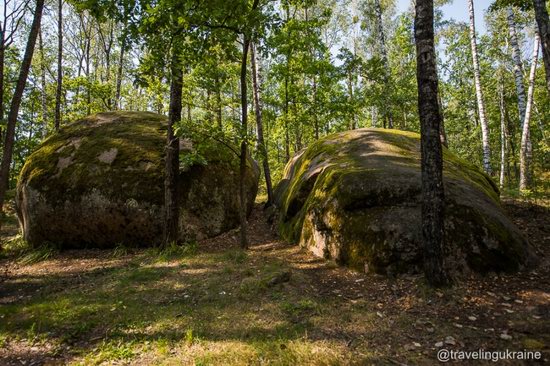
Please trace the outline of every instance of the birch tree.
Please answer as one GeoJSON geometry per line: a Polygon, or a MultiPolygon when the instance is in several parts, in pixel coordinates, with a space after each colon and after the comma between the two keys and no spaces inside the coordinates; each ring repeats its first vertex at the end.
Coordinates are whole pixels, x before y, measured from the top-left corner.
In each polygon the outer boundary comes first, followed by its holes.
{"type": "Polygon", "coordinates": [[[527,98],[527,103],[524,121],[523,120],[520,150],[520,181],[519,188],[521,192],[529,188],[530,180],[529,168],[531,157],[531,150],[529,147],[529,128],[533,106],[533,101],[535,81],[536,70],[539,50],[540,40],[538,33],[535,33],[534,47],[529,78],[529,86],[527,98]]]}
{"type": "Polygon", "coordinates": [[[512,7],[507,7],[507,17],[510,39],[510,44],[512,51],[512,57],[514,64],[514,69],[515,83],[518,101],[519,120],[522,124],[525,118],[526,102],[526,97],[523,79],[523,69],[521,57],[521,51],[519,46],[514,15],[512,7]]]}
{"type": "Polygon", "coordinates": [[[489,134],[488,121],[486,114],[482,88],[481,83],[479,60],[477,47],[475,23],[474,8],[473,0],[468,0],[470,25],[470,41],[471,45],[474,79],[479,118],[481,127],[482,137],[483,161],[483,167],[486,173],[491,174],[489,134]]]}
{"type": "Polygon", "coordinates": [[[546,86],[550,95],[550,22],[549,17],[546,6],[546,0],[533,0],[534,7],[536,20],[538,26],[538,30],[541,40],[543,59],[545,69],[546,81],[546,86]]]}

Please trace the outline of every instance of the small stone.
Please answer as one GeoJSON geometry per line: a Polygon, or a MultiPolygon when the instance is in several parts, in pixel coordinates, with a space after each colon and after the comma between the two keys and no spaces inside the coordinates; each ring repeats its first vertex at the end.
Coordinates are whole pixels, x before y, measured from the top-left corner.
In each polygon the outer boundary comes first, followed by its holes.
{"type": "Polygon", "coordinates": [[[462,325],[458,323],[454,323],[454,326],[457,328],[463,328],[463,325],[462,325]]]}
{"type": "Polygon", "coordinates": [[[456,345],[456,341],[454,337],[450,336],[447,336],[445,339],[445,344],[452,345],[456,345]]]}
{"type": "Polygon", "coordinates": [[[467,318],[471,321],[475,321],[478,319],[474,316],[470,316],[467,318]]]}
{"type": "Polygon", "coordinates": [[[501,339],[506,340],[512,340],[512,336],[506,333],[502,333],[500,336],[501,339]]]}
{"type": "Polygon", "coordinates": [[[442,341],[438,341],[440,342],[435,343],[435,347],[439,348],[443,347],[444,343],[442,341]]]}

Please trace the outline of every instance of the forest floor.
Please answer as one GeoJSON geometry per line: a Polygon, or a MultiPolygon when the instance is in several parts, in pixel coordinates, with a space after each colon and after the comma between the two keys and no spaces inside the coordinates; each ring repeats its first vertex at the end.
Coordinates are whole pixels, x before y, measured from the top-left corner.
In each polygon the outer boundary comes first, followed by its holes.
{"type": "MultiPolygon", "coordinates": [[[[541,265],[535,270],[512,275],[492,275],[464,280],[449,290],[432,290],[426,286],[421,276],[407,276],[393,279],[351,271],[314,257],[300,248],[279,241],[258,206],[253,213],[250,224],[251,248],[247,251],[239,250],[236,230],[202,242],[195,248],[177,253],[159,253],[152,250],[85,250],[2,257],[0,264],[0,365],[115,364],[147,365],[151,364],[240,365],[246,364],[303,365],[343,364],[434,365],[438,349],[473,351],[480,349],[501,351],[542,350],[544,359],[550,359],[550,215],[547,205],[505,200],[504,207],[541,256],[541,265]]],[[[4,224],[4,236],[16,234],[14,228],[4,224]]],[[[469,361],[463,364],[495,364],[491,362],[469,361]]],[[[518,365],[518,360],[498,363],[518,365]]]]}

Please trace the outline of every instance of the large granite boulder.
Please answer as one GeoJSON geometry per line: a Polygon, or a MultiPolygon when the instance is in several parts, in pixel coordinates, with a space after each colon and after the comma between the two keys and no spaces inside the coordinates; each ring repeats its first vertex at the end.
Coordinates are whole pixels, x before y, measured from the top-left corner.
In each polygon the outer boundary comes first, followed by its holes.
{"type": "MultiPolygon", "coordinates": [[[[120,244],[131,246],[150,246],[159,244],[162,238],[164,195],[164,150],[166,143],[166,117],[146,112],[111,112],[93,115],[68,125],[47,139],[27,160],[22,170],[17,187],[16,206],[24,239],[34,246],[48,241],[63,248],[110,247],[120,244]]],[[[228,147],[207,139],[203,142],[181,141],[181,161],[179,178],[180,230],[182,242],[214,236],[239,225],[239,159],[228,147]]],[[[250,158],[246,175],[247,209],[251,211],[256,196],[259,174],[257,164],[250,158]]]]}
{"type": "MultiPolygon", "coordinates": [[[[420,138],[418,134],[394,130],[372,129],[360,129],[331,135],[314,143],[308,148],[296,154],[286,166],[283,179],[276,188],[276,203],[279,209],[280,231],[284,238],[308,248],[318,256],[333,259],[343,265],[380,274],[394,274],[406,272],[420,272],[422,268],[420,138]]],[[[449,263],[454,273],[500,271],[512,271],[535,261],[532,249],[511,221],[507,218],[500,205],[498,189],[490,178],[473,165],[460,159],[444,148],[445,214],[446,244],[449,254],[449,263]]]]}

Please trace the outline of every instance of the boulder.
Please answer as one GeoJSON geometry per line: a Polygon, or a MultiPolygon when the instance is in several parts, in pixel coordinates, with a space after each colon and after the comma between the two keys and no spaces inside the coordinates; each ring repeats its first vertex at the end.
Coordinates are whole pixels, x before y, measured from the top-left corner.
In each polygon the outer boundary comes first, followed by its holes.
{"type": "MultiPolygon", "coordinates": [[[[421,226],[421,194],[420,137],[417,133],[380,129],[359,129],[331,135],[318,141],[295,155],[286,166],[283,178],[274,191],[278,210],[280,234],[287,240],[302,245],[318,256],[333,259],[337,262],[357,269],[380,274],[415,273],[422,271],[423,254],[421,226]]],[[[470,163],[460,159],[444,148],[444,169],[446,246],[450,269],[457,274],[473,272],[512,271],[536,261],[532,249],[503,211],[499,202],[499,192],[491,178],[470,163]]]]}
{"type": "MultiPolygon", "coordinates": [[[[68,125],[44,141],[38,149],[27,159],[18,181],[16,196],[16,208],[25,241],[34,246],[49,242],[63,248],[112,247],[121,244],[132,246],[156,246],[162,241],[164,207],[164,150],[166,143],[166,117],[148,112],[110,112],[95,114],[68,125]]],[[[202,142],[185,140],[180,142],[180,171],[178,180],[180,215],[179,219],[180,237],[181,241],[191,241],[220,234],[239,225],[239,159],[228,147],[205,138],[202,142]]],[[[250,157],[246,173],[247,211],[251,213],[257,190],[260,169],[250,157]]]]}

